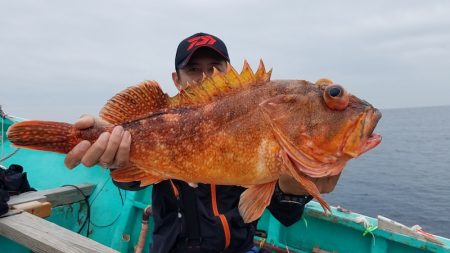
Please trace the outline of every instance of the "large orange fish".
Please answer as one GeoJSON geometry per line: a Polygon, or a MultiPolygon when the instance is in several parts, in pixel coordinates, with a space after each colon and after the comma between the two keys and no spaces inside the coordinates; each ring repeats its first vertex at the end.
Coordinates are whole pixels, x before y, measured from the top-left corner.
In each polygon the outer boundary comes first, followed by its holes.
{"type": "Polygon", "coordinates": [[[67,153],[78,143],[83,140],[95,141],[103,131],[112,131],[113,125],[121,125],[132,134],[129,166],[111,171],[113,179],[120,182],[140,181],[142,186],[168,179],[177,179],[189,182],[225,185],[240,185],[247,188],[240,198],[239,209],[245,222],[250,222],[260,217],[265,208],[269,204],[277,180],[283,173],[292,176],[309,193],[320,202],[325,211],[330,209],[309,177],[315,178],[336,175],[340,173],[349,159],[356,157],[380,144],[381,137],[372,132],[381,116],[380,112],[367,102],[349,94],[343,87],[325,79],[315,83],[299,80],[282,80],[270,81],[271,70],[267,73],[262,62],[255,74],[246,62],[240,75],[229,65],[226,74],[215,70],[211,78],[205,75],[201,84],[192,84],[172,98],[164,93],[156,82],[148,81],[126,89],[112,98],[100,112],[100,117],[112,125],[78,131],[72,124],[43,121],[26,121],[14,124],[8,131],[8,138],[16,146],[62,153],[67,153]]]}

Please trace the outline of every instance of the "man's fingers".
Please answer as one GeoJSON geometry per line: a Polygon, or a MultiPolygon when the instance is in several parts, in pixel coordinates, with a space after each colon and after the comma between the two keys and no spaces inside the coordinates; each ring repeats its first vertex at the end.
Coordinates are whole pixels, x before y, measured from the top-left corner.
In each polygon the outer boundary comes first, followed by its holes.
{"type": "Polygon", "coordinates": [[[78,165],[81,162],[82,158],[85,154],[91,145],[89,141],[85,140],[84,140],[79,143],[67,154],[65,158],[64,163],[67,168],[72,169],[78,165]]]}
{"type": "Polygon", "coordinates": [[[117,151],[115,158],[114,167],[116,167],[116,168],[125,166],[128,163],[131,143],[131,134],[127,131],[126,130],[123,134],[122,140],[117,151]]]}
{"type": "Polygon", "coordinates": [[[109,140],[106,149],[103,154],[100,158],[100,165],[105,168],[111,166],[113,162],[119,147],[122,141],[124,131],[122,126],[116,126],[113,130],[109,138],[109,140]]]}
{"type": "Polygon", "coordinates": [[[110,125],[109,123],[102,120],[93,116],[89,115],[82,115],[74,124],[75,128],[80,129],[88,129],[86,128],[97,126],[95,125],[101,126],[106,125],[110,125]]]}
{"type": "Polygon", "coordinates": [[[95,125],[95,119],[93,116],[89,115],[84,115],[74,123],[75,128],[80,129],[85,129],[91,127],[95,125]]]}
{"type": "Polygon", "coordinates": [[[90,167],[98,163],[100,158],[106,149],[109,140],[110,134],[109,132],[103,132],[99,137],[93,145],[91,146],[83,157],[81,161],[81,163],[87,167],[90,167]]]}

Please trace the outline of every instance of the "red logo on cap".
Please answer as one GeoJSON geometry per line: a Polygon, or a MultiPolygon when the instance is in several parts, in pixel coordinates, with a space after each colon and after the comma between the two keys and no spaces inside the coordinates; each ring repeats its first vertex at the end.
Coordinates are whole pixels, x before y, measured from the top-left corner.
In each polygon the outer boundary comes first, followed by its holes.
{"type": "Polygon", "coordinates": [[[205,36],[199,36],[192,38],[189,40],[188,41],[190,44],[188,48],[186,49],[188,50],[192,49],[195,46],[209,45],[213,45],[216,41],[212,36],[208,35],[203,35],[205,36]]]}

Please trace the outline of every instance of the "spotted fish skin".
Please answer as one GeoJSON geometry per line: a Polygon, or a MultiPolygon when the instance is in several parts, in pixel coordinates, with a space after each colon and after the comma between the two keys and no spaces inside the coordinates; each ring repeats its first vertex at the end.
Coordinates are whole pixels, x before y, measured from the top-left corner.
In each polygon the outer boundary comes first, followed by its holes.
{"type": "Polygon", "coordinates": [[[72,124],[43,121],[26,121],[14,124],[8,131],[8,139],[17,146],[62,153],[67,153],[78,143],[83,140],[94,142],[103,131],[112,131],[114,125],[122,125],[131,135],[130,165],[114,170],[111,174],[114,180],[121,182],[140,181],[142,186],[168,179],[177,179],[189,182],[225,185],[240,185],[248,188],[241,197],[239,208],[245,221],[250,222],[260,217],[264,209],[268,205],[278,178],[285,173],[295,178],[299,184],[321,203],[325,210],[331,210],[309,177],[322,177],[336,175],[342,171],[347,161],[375,147],[382,139],[372,132],[381,116],[378,110],[366,102],[351,95],[340,86],[324,78],[315,83],[302,80],[270,80],[271,71],[267,72],[262,61],[255,74],[246,62],[240,75],[229,65],[226,74],[215,70],[211,77],[205,76],[201,84],[193,84],[172,98],[164,93],[156,82],[148,81],[128,88],[110,99],[100,112],[100,118],[111,124],[79,131],[72,124]]]}

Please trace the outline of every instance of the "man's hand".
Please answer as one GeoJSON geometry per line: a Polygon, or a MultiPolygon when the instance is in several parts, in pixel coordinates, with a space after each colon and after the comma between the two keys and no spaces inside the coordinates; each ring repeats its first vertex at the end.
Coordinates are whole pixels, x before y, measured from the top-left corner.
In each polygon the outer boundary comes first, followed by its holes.
{"type": "MultiPolygon", "coordinates": [[[[131,135],[128,131],[124,131],[123,126],[116,126],[111,133],[107,132],[102,133],[96,141],[92,145],[89,141],[84,140],[75,146],[67,155],[64,162],[66,167],[71,169],[82,163],[85,167],[90,167],[98,163],[103,167],[114,168],[121,167],[128,164],[131,141],[131,135]]],[[[108,123],[104,122],[89,115],[84,115],[79,120],[74,123],[75,127],[80,130],[99,125],[108,125],[108,123]]]]}
{"type": "MultiPolygon", "coordinates": [[[[298,195],[305,195],[310,194],[304,190],[301,186],[293,177],[286,175],[282,175],[279,179],[278,183],[280,188],[282,192],[289,194],[298,195]]],[[[320,178],[314,178],[308,177],[317,187],[320,193],[329,193],[333,191],[338,181],[340,174],[338,175],[320,178]]]]}

